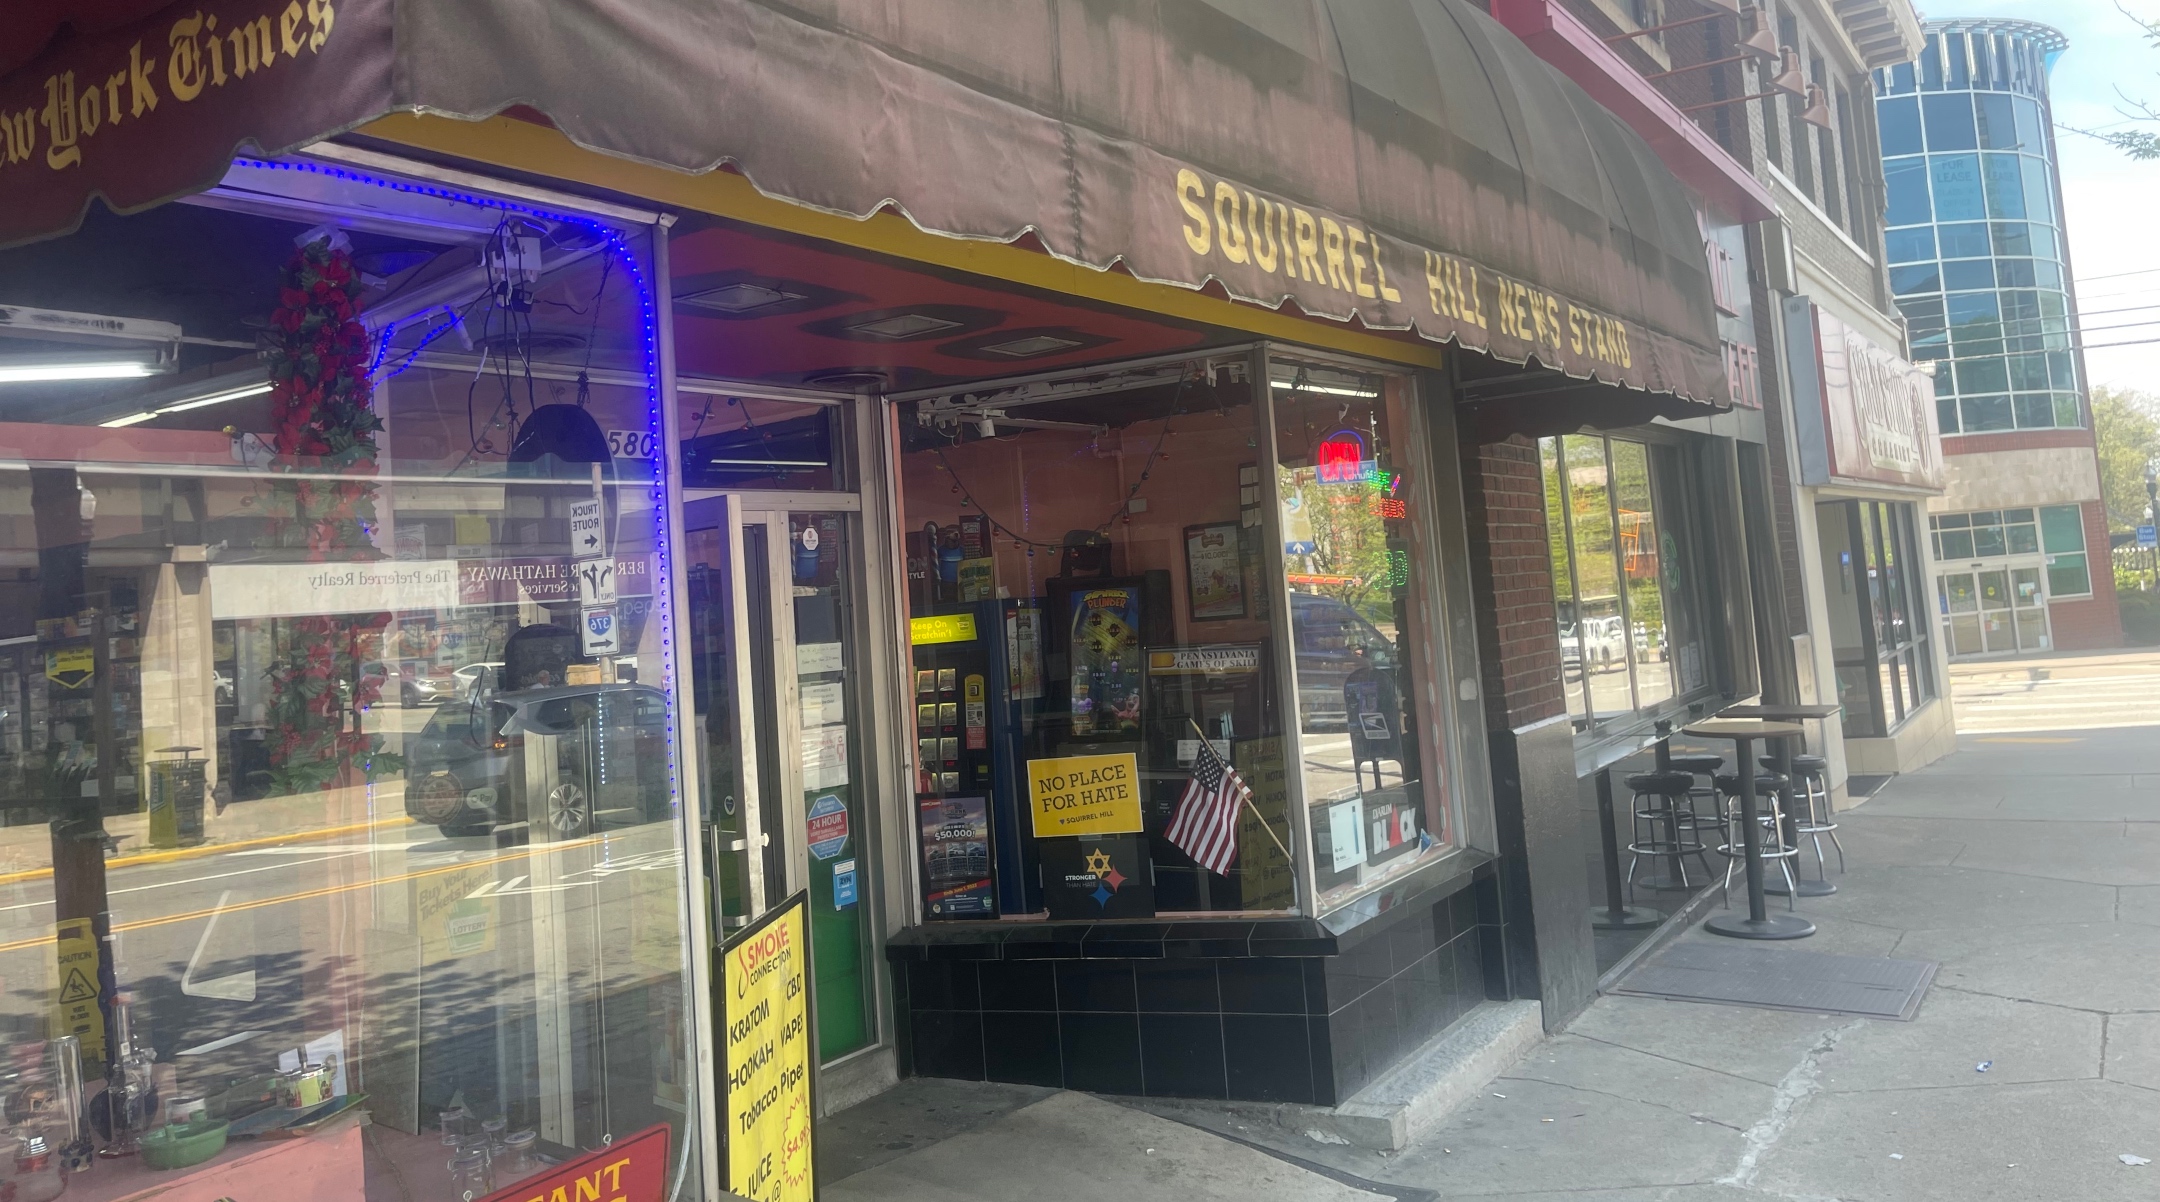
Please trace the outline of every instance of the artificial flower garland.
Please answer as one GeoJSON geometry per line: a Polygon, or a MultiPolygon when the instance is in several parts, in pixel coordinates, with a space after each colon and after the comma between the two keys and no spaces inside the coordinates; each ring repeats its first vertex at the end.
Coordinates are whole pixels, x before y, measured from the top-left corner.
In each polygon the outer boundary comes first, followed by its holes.
{"type": "MultiPolygon", "coordinates": [[[[294,475],[274,488],[271,546],[302,551],[307,562],[345,562],[382,558],[371,537],[375,522],[375,476],[382,421],[373,409],[368,366],[369,338],[356,313],[362,287],[343,233],[317,229],[305,237],[283,267],[278,306],[271,316],[263,353],[269,369],[274,469],[294,475]]],[[[272,775],[283,793],[307,792],[356,781],[368,772],[396,771],[398,758],[381,752],[381,738],[365,733],[359,713],[377,701],[386,678],[360,674],[360,664],[379,655],[389,613],[301,617],[282,623],[277,659],[269,671],[272,775]]]]}

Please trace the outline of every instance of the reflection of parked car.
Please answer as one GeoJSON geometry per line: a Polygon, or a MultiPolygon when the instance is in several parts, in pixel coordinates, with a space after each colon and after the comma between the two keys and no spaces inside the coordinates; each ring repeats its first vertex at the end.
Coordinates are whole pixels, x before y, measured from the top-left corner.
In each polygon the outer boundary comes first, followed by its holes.
{"type": "Polygon", "coordinates": [[[1664,662],[1669,660],[1669,646],[1662,637],[1662,631],[1654,631],[1648,624],[1639,622],[1633,626],[1633,641],[1635,654],[1638,662],[1664,662]]]}
{"type": "Polygon", "coordinates": [[[471,699],[477,687],[484,691],[494,687],[496,673],[503,665],[499,662],[484,662],[464,665],[451,673],[455,688],[455,698],[462,701],[471,699]]]}
{"type": "Polygon", "coordinates": [[[527,829],[536,817],[554,838],[574,838],[602,829],[665,820],[669,815],[664,694],[649,685],[578,685],[502,693],[439,707],[419,734],[406,741],[406,810],[410,817],[440,827],[447,836],[527,829]],[[556,744],[555,768],[546,781],[525,782],[527,739],[552,736],[556,744]],[[528,813],[528,800],[534,792],[543,799],[539,814],[528,813]]]}
{"type": "Polygon", "coordinates": [[[1367,666],[1390,674],[1396,667],[1396,650],[1389,638],[1344,601],[1316,594],[1292,593],[1291,616],[1296,653],[1299,703],[1303,729],[1312,730],[1342,728],[1346,722],[1343,684],[1354,671],[1367,666]]]}
{"type": "Polygon", "coordinates": [[[415,670],[409,679],[413,685],[416,704],[433,705],[443,704],[457,699],[459,695],[457,682],[452,674],[437,667],[432,670],[415,670]]]}
{"type": "Polygon", "coordinates": [[[1574,625],[1561,625],[1560,636],[1564,675],[1570,679],[1580,678],[1586,661],[1594,670],[1601,671],[1626,663],[1627,651],[1622,620],[1617,616],[1588,618],[1574,625]]]}
{"type": "Polygon", "coordinates": [[[383,661],[370,661],[360,664],[360,675],[363,685],[372,682],[377,686],[375,692],[378,704],[394,700],[405,708],[411,708],[421,704],[422,697],[417,673],[411,663],[387,663],[383,661]]]}

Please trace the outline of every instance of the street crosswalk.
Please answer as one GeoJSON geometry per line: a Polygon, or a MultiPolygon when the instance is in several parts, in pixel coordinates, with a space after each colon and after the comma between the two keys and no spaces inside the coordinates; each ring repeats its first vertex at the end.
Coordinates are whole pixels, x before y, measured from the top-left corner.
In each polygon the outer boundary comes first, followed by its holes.
{"type": "Polygon", "coordinates": [[[2095,729],[2160,724],[2160,657],[2147,664],[2084,667],[2061,661],[2022,670],[1961,674],[1953,670],[1953,691],[1960,733],[2031,730],[2095,729]]]}

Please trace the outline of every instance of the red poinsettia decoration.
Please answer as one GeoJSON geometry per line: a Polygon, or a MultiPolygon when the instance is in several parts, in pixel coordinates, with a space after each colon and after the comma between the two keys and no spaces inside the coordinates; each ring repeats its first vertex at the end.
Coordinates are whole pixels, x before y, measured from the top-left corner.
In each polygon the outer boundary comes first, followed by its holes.
{"type": "MultiPolygon", "coordinates": [[[[385,427],[372,406],[373,392],[368,373],[369,336],[356,315],[361,286],[342,234],[307,239],[288,259],[266,342],[276,468],[292,475],[274,490],[271,544],[318,562],[380,559],[371,536],[376,520],[374,482],[377,457],[376,435],[385,427]]],[[[378,699],[385,677],[361,673],[360,664],[378,655],[388,613],[299,618],[280,624],[278,658],[271,670],[272,770],[288,793],[320,789],[367,771],[394,771],[396,757],[381,753],[379,737],[365,733],[359,714],[378,699]]]]}

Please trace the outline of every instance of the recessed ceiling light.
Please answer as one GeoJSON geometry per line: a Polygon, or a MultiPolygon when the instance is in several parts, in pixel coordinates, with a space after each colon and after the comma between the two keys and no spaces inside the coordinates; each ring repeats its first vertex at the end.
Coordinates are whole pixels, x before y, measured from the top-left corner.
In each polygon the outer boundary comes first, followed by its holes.
{"type": "Polygon", "coordinates": [[[1083,345],[1082,341],[1048,335],[1035,335],[1000,343],[984,345],[980,349],[984,352],[1014,358],[1038,357],[1083,345]]]}
{"type": "Polygon", "coordinates": [[[159,415],[153,412],[144,411],[119,418],[99,423],[101,428],[120,428],[130,426],[154,419],[159,415]]]}
{"type": "Polygon", "coordinates": [[[804,295],[744,281],[739,281],[716,288],[675,298],[677,303],[734,315],[741,315],[788,302],[806,299],[804,295]]]}
{"type": "Polygon", "coordinates": [[[915,339],[961,327],[963,323],[918,313],[903,313],[845,327],[854,333],[871,337],[892,340],[915,339]]]}

